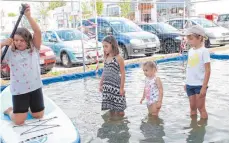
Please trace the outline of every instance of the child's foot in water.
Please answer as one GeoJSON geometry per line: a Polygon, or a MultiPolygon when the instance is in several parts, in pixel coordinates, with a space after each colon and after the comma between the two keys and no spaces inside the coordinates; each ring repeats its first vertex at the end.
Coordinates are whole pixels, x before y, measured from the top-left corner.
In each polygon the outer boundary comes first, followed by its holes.
{"type": "Polygon", "coordinates": [[[4,111],[4,114],[9,115],[13,110],[12,106],[11,108],[10,106],[8,109],[4,111]]]}
{"type": "Polygon", "coordinates": [[[207,124],[207,119],[204,119],[202,118],[198,121],[198,125],[202,126],[206,126],[207,124]]]}

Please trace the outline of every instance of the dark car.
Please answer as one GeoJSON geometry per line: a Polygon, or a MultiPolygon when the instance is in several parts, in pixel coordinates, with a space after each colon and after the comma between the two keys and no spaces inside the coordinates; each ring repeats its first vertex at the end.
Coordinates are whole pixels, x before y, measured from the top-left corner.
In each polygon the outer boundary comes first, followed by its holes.
{"type": "Polygon", "coordinates": [[[161,45],[161,51],[165,52],[166,53],[171,53],[178,52],[180,50],[180,46],[182,41],[181,33],[177,29],[172,26],[168,24],[164,23],[160,22],[162,23],[145,23],[137,24],[144,30],[150,32],[157,35],[160,41],[161,45]]]}

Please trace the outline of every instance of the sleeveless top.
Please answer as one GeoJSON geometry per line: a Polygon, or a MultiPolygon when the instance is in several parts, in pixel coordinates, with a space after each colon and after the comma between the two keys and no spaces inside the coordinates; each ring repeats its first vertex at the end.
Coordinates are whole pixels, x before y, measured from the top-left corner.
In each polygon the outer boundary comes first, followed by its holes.
{"type": "Polygon", "coordinates": [[[121,82],[120,71],[120,67],[118,62],[116,58],[115,57],[110,61],[105,61],[104,66],[103,74],[104,78],[103,83],[103,91],[102,110],[106,110],[109,109],[113,111],[124,111],[126,108],[126,100],[125,96],[121,96],[120,93],[120,86],[121,82]]]}
{"type": "Polygon", "coordinates": [[[144,88],[145,92],[145,96],[147,103],[148,106],[158,101],[159,94],[159,90],[156,84],[156,77],[155,77],[151,79],[150,78],[146,78],[145,81],[145,90],[144,88]]]}
{"type": "Polygon", "coordinates": [[[26,49],[22,51],[19,50],[13,51],[9,48],[6,54],[4,59],[9,66],[10,68],[10,84],[11,94],[13,95],[17,95],[24,94],[30,92],[31,92],[42,87],[42,82],[40,74],[41,73],[40,66],[40,61],[39,50],[38,50],[34,47],[33,51],[30,50],[32,49],[26,49]]]}

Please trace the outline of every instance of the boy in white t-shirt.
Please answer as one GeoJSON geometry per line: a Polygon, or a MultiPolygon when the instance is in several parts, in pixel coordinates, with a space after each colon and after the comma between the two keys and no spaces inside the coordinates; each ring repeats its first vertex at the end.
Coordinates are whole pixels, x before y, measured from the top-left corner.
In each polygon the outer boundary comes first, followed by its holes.
{"type": "Polygon", "coordinates": [[[191,27],[186,30],[185,34],[187,37],[188,42],[192,48],[189,50],[188,55],[188,59],[186,75],[186,82],[185,89],[189,98],[190,104],[190,111],[191,109],[190,116],[197,115],[197,108],[199,111],[202,119],[207,119],[208,115],[205,106],[205,102],[207,89],[211,71],[210,60],[210,55],[208,49],[206,49],[204,45],[204,41],[206,38],[205,32],[203,28],[199,26],[196,25],[191,27]]]}

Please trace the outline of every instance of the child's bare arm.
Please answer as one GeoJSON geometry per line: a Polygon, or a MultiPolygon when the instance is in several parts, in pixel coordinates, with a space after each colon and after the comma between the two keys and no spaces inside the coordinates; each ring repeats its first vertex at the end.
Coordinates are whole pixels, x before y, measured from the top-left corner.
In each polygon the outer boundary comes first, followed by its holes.
{"type": "Polygon", "coordinates": [[[102,74],[99,86],[99,91],[102,92],[102,88],[104,79],[103,72],[102,74]]]}
{"type": "Polygon", "coordinates": [[[36,49],[40,50],[41,42],[42,44],[41,37],[41,32],[40,28],[36,22],[31,16],[30,7],[29,5],[25,6],[27,7],[25,11],[25,15],[27,19],[30,24],[33,31],[34,31],[33,38],[33,43],[36,48],[36,49]]]}
{"type": "Polygon", "coordinates": [[[145,91],[144,89],[143,95],[140,101],[140,104],[142,104],[142,102],[145,98],[145,91]]]}
{"type": "Polygon", "coordinates": [[[100,86],[104,85],[103,84],[104,76],[103,72],[101,78],[100,82],[100,86]]]}
{"type": "Polygon", "coordinates": [[[205,74],[204,81],[202,87],[207,88],[210,77],[211,71],[210,61],[209,63],[205,63],[205,74]]]}
{"type": "Polygon", "coordinates": [[[10,38],[9,38],[5,40],[1,42],[0,43],[2,49],[3,47],[8,45],[9,47],[12,43],[14,41],[10,38]]]}
{"type": "Polygon", "coordinates": [[[159,93],[159,97],[158,102],[162,102],[163,96],[163,88],[162,83],[159,77],[157,77],[156,82],[157,88],[158,86],[159,93]]]}
{"type": "Polygon", "coordinates": [[[119,63],[121,76],[121,83],[120,88],[123,89],[124,89],[125,79],[125,68],[124,59],[120,56],[118,56],[117,59],[119,63]]]}

